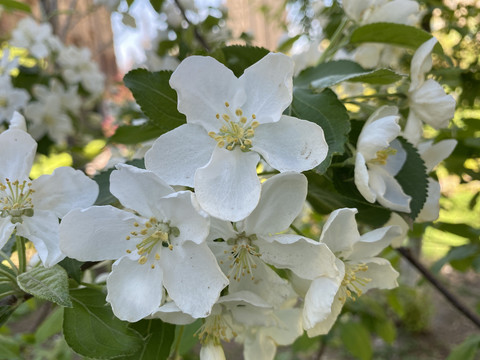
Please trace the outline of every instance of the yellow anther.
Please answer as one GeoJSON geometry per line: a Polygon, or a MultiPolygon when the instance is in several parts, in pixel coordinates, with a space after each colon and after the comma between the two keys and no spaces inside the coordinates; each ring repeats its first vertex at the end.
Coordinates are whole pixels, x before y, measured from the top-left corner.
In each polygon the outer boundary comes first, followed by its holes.
{"type": "Polygon", "coordinates": [[[222,148],[223,147],[225,146],[225,142],[223,141],[219,141],[218,143],[218,147],[222,148]]]}
{"type": "Polygon", "coordinates": [[[233,145],[230,145],[228,146],[227,147],[228,150],[233,150],[233,145]]]}
{"type": "Polygon", "coordinates": [[[142,229],[140,232],[141,235],[146,235],[148,230],[146,229],[142,229]]]}
{"type": "Polygon", "coordinates": [[[155,267],[155,265],[153,263],[151,266],[151,269],[154,269],[155,267]]]}
{"type": "Polygon", "coordinates": [[[256,120],[254,119],[256,119],[256,115],[254,114],[252,114],[252,119],[256,120]]]}
{"type": "Polygon", "coordinates": [[[230,119],[229,115],[225,114],[222,114],[222,118],[226,121],[228,122],[230,119]]]}
{"type": "Polygon", "coordinates": [[[252,121],[251,127],[254,129],[260,125],[258,121],[254,121],[253,123],[252,121]]]}
{"type": "Polygon", "coordinates": [[[148,222],[146,223],[145,224],[146,228],[151,228],[152,226],[153,225],[149,222],[148,222]]]}
{"type": "Polygon", "coordinates": [[[220,117],[220,115],[218,113],[215,115],[218,120],[220,117]]]}
{"type": "Polygon", "coordinates": [[[126,236],[126,240],[130,240],[132,238],[130,236],[126,236]]]}
{"type": "Polygon", "coordinates": [[[228,107],[231,105],[227,102],[225,102],[225,106],[228,107]]]}
{"type": "Polygon", "coordinates": [[[246,136],[251,137],[255,136],[254,135],[254,130],[252,129],[248,129],[246,133],[246,136]]]}
{"type": "Polygon", "coordinates": [[[139,225],[139,223],[138,222],[134,222],[133,226],[134,225],[136,227],[140,226],[139,225]]]}
{"type": "Polygon", "coordinates": [[[130,254],[132,251],[127,249],[126,252],[130,254]]]}
{"type": "Polygon", "coordinates": [[[209,136],[215,139],[215,138],[217,135],[215,132],[211,131],[208,133],[209,136]]]}
{"type": "Polygon", "coordinates": [[[158,260],[160,260],[160,256],[157,252],[155,255],[155,259],[158,260]]]}
{"type": "Polygon", "coordinates": [[[169,244],[168,248],[171,250],[173,250],[173,245],[171,244],[169,244]]]}
{"type": "Polygon", "coordinates": [[[235,113],[237,116],[241,116],[243,115],[243,111],[239,108],[237,109],[236,109],[235,113]]]}
{"type": "Polygon", "coordinates": [[[133,230],[130,234],[134,236],[138,236],[138,233],[134,231],[133,230]]]}
{"type": "Polygon", "coordinates": [[[252,145],[252,141],[250,139],[246,139],[244,142],[244,144],[248,146],[252,145]]]}
{"type": "Polygon", "coordinates": [[[139,264],[145,264],[147,262],[147,258],[146,256],[142,256],[138,261],[139,264]]]}
{"type": "Polygon", "coordinates": [[[246,117],[242,116],[240,119],[240,121],[243,125],[244,124],[248,121],[246,117]]]}

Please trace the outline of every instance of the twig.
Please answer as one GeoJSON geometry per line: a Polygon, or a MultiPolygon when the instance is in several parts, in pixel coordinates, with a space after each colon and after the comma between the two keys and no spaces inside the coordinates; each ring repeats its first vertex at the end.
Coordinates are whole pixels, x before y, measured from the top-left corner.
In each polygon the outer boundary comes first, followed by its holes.
{"type": "Polygon", "coordinates": [[[459,311],[479,328],[480,328],[480,317],[468,308],[453,294],[441,283],[437,280],[431,272],[412,255],[410,249],[403,247],[401,247],[396,250],[405,258],[427,279],[448,301],[459,311]]]}
{"type": "Polygon", "coordinates": [[[173,0],[180,11],[183,17],[188,24],[193,27],[194,33],[194,34],[196,38],[207,52],[210,52],[210,47],[206,41],[203,37],[199,32],[196,26],[190,21],[186,15],[185,9],[183,7],[179,0],[173,0]]]}
{"type": "Polygon", "coordinates": [[[316,354],[315,359],[316,360],[320,360],[323,355],[324,352],[326,348],[326,342],[322,336],[320,343],[321,343],[319,348],[316,354]]]}

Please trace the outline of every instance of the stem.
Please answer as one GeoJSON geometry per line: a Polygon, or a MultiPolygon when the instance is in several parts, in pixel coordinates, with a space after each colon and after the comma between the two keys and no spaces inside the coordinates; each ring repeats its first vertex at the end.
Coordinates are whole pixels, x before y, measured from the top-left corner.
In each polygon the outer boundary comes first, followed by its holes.
{"type": "Polygon", "coordinates": [[[174,352],[172,356],[173,359],[178,359],[179,357],[179,351],[181,340],[182,339],[185,327],[185,326],[181,325],[179,331],[178,336],[176,342],[174,346],[174,352]]]}
{"type": "Polygon", "coordinates": [[[291,223],[290,227],[293,231],[294,229],[294,232],[301,236],[306,237],[306,235],[302,233],[302,231],[292,224],[291,223]]]}
{"type": "Polygon", "coordinates": [[[84,286],[88,288],[99,290],[103,290],[103,286],[102,285],[90,284],[91,283],[80,282],[80,285],[84,286]]]}
{"type": "Polygon", "coordinates": [[[2,275],[10,280],[10,282],[14,282],[12,283],[17,284],[17,280],[15,276],[8,272],[8,271],[1,268],[0,269],[0,275],[2,275]]]}
{"type": "Polygon", "coordinates": [[[16,235],[16,245],[18,257],[19,264],[18,268],[19,274],[24,273],[26,270],[26,257],[25,244],[25,240],[23,237],[16,235]]]}
{"type": "Polygon", "coordinates": [[[14,264],[10,258],[5,252],[1,251],[0,252],[0,257],[4,258],[9,264],[14,272],[18,274],[18,269],[15,264],[14,264]]]}
{"type": "Polygon", "coordinates": [[[328,46],[320,57],[319,61],[317,62],[322,63],[324,62],[331,56],[332,50],[334,55],[335,51],[336,53],[338,43],[341,38],[343,31],[348,23],[349,23],[349,19],[345,17],[344,17],[342,21],[335,31],[330,42],[328,46]]]}
{"type": "Polygon", "coordinates": [[[379,98],[383,98],[387,99],[390,97],[395,97],[406,98],[406,95],[402,93],[394,93],[390,94],[381,94],[365,95],[361,95],[351,96],[340,99],[342,101],[347,101],[351,99],[362,99],[379,98]]]}
{"type": "Polygon", "coordinates": [[[396,249],[401,255],[405,258],[445,297],[452,305],[479,328],[480,328],[480,317],[463,304],[456,296],[452,293],[441,283],[434,276],[429,270],[414,257],[409,248],[401,247],[396,249]]]}
{"type": "Polygon", "coordinates": [[[322,337],[320,346],[317,353],[316,354],[315,360],[320,360],[326,348],[326,342],[323,337],[322,337]]]}
{"type": "Polygon", "coordinates": [[[180,11],[183,17],[188,24],[193,27],[195,37],[206,51],[210,53],[210,47],[206,41],[199,32],[196,26],[190,21],[186,15],[185,9],[183,7],[179,0],[173,0],[180,11]]]}

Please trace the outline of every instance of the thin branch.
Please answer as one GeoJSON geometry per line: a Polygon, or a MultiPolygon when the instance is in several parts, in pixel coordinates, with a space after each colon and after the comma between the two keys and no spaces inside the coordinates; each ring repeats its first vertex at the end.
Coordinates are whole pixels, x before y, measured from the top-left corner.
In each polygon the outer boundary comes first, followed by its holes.
{"type": "Polygon", "coordinates": [[[327,343],[323,337],[322,337],[320,342],[320,346],[318,350],[314,359],[316,360],[320,360],[322,357],[326,348],[327,343]]]}
{"type": "Polygon", "coordinates": [[[210,47],[206,41],[203,37],[199,32],[196,26],[190,21],[186,15],[185,9],[182,5],[179,0],[173,0],[180,11],[183,17],[188,24],[193,27],[195,37],[206,51],[210,53],[210,47]]]}
{"type": "Polygon", "coordinates": [[[409,248],[401,247],[396,250],[406,259],[438,290],[453,306],[472,322],[480,329],[480,317],[472,311],[466,306],[452,293],[441,283],[435,277],[428,269],[415,258],[409,248]]]}

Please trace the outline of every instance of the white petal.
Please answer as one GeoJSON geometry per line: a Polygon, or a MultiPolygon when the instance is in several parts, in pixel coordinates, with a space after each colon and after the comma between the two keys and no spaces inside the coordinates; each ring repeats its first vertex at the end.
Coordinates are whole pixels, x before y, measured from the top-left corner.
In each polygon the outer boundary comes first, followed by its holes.
{"type": "Polygon", "coordinates": [[[73,210],[66,215],[63,219],[60,226],[60,246],[62,250],[67,256],[83,261],[91,261],[114,260],[126,255],[126,250],[131,249],[136,245],[130,240],[126,240],[126,238],[134,228],[134,222],[138,219],[134,214],[109,206],[95,206],[82,210],[73,210]]]}
{"type": "Polygon", "coordinates": [[[431,178],[428,178],[428,192],[426,201],[422,209],[415,220],[415,222],[420,222],[435,221],[439,216],[440,206],[439,201],[441,193],[441,188],[439,183],[431,178]]]}
{"type": "Polygon", "coordinates": [[[274,360],[276,352],[276,345],[273,339],[268,336],[262,331],[258,331],[251,335],[246,337],[244,345],[243,354],[244,360],[255,360],[259,359],[264,360],[274,360]]]}
{"type": "Polygon", "coordinates": [[[10,217],[6,217],[4,218],[0,217],[0,250],[3,248],[10,238],[15,228],[15,224],[11,224],[11,219],[10,217]]]}
{"type": "Polygon", "coordinates": [[[409,94],[410,104],[410,111],[414,111],[416,116],[424,122],[437,129],[446,128],[454,115],[456,103],[452,96],[446,94],[442,86],[434,80],[428,79],[424,84],[413,92],[409,94]]]}
{"type": "Polygon", "coordinates": [[[433,37],[427,41],[420,46],[415,52],[411,62],[410,68],[411,76],[411,84],[409,90],[410,92],[422,85],[426,73],[430,71],[432,67],[432,62],[431,53],[433,49],[437,42],[437,38],[433,37]]]}
{"type": "Polygon", "coordinates": [[[0,134],[0,182],[4,182],[6,178],[12,181],[18,180],[20,181],[28,179],[29,173],[31,169],[36,151],[37,144],[33,138],[27,133],[21,130],[15,129],[11,129],[0,134]]]}
{"type": "Polygon", "coordinates": [[[361,258],[367,258],[372,257],[377,255],[385,248],[390,245],[393,239],[401,235],[401,228],[398,226],[389,226],[376,229],[362,235],[359,241],[354,244],[353,250],[347,259],[351,260],[361,258]]]}
{"type": "Polygon", "coordinates": [[[99,190],[97,183],[85,175],[82,171],[74,169],[70,167],[61,167],[54,170],[51,175],[43,175],[32,181],[31,188],[36,191],[31,195],[35,210],[39,209],[53,211],[58,218],[62,218],[71,210],[77,208],[85,208],[92,205],[97,198],[99,190]]]}
{"type": "Polygon", "coordinates": [[[453,151],[457,144],[457,140],[453,139],[447,139],[438,142],[433,145],[430,141],[418,145],[418,149],[421,156],[425,163],[427,169],[427,173],[430,173],[434,168],[438,164],[449,156],[453,151]]]}
{"type": "Polygon", "coordinates": [[[392,239],[391,244],[392,248],[397,248],[403,245],[404,242],[407,237],[408,232],[410,229],[410,227],[404,219],[398,214],[394,212],[392,212],[390,217],[388,221],[383,225],[386,226],[397,225],[400,229],[400,234],[392,239]]]}
{"type": "Polygon", "coordinates": [[[108,292],[106,300],[111,304],[114,314],[123,321],[135,322],[153,313],[161,305],[163,294],[162,280],[163,274],[162,269],[158,266],[152,267],[148,262],[140,265],[137,261],[124,257],[114,263],[112,267],[112,271],[107,279],[107,290],[108,292]]]}
{"type": "Polygon", "coordinates": [[[340,287],[341,281],[325,277],[321,277],[312,281],[312,282],[304,300],[303,319],[303,325],[305,330],[313,329],[319,323],[327,319],[332,310],[332,305],[336,294],[340,287]]]}
{"type": "Polygon", "coordinates": [[[372,14],[368,18],[368,23],[372,23],[385,22],[401,24],[407,24],[408,17],[419,12],[419,5],[416,1],[404,0],[391,0],[393,1],[386,2],[376,7],[372,14]]]}
{"type": "Polygon", "coordinates": [[[156,209],[158,200],[165,196],[174,192],[172,188],[161,179],[153,173],[130,165],[118,164],[117,169],[112,172],[110,178],[110,188],[111,192],[121,203],[124,207],[135,210],[144,217],[149,218],[154,214],[154,209],[156,209]]]}
{"type": "Polygon", "coordinates": [[[358,212],[357,209],[344,208],[338,209],[331,213],[325,224],[320,238],[320,242],[325,243],[335,255],[344,257],[349,255],[353,248],[353,244],[357,242],[360,238],[355,218],[355,214],[358,212]]]}
{"type": "Polygon", "coordinates": [[[373,203],[376,201],[376,195],[374,191],[369,187],[370,178],[368,170],[365,159],[361,153],[357,152],[355,161],[354,178],[354,182],[357,188],[361,194],[368,202],[373,203]]]}
{"type": "Polygon", "coordinates": [[[242,105],[237,103],[245,99],[242,86],[238,78],[234,75],[232,71],[211,57],[191,56],[181,62],[170,78],[170,86],[177,91],[178,97],[178,110],[182,113],[186,115],[188,123],[202,125],[207,131],[217,131],[220,126],[215,114],[224,112],[225,108],[225,102],[230,102],[232,106],[237,106],[242,105]]]}
{"type": "Polygon", "coordinates": [[[407,154],[402,145],[396,138],[390,143],[390,147],[396,151],[396,153],[392,155],[388,156],[386,164],[383,166],[384,170],[385,170],[393,176],[396,176],[403,166],[407,158],[407,154]]]}
{"type": "Polygon", "coordinates": [[[194,186],[194,174],[197,169],[206,165],[210,159],[213,151],[217,144],[200,125],[185,124],[160,136],[154,143],[151,149],[146,152],[145,159],[145,168],[153,172],[169,184],[173,185],[194,186]]]}
{"type": "Polygon", "coordinates": [[[275,315],[278,320],[278,324],[275,326],[269,327],[263,330],[265,334],[273,339],[277,345],[285,346],[290,345],[300,336],[303,334],[302,321],[302,316],[301,309],[295,308],[293,309],[283,309],[275,311],[275,315]]]}
{"type": "Polygon", "coordinates": [[[274,122],[278,120],[284,111],[292,101],[292,91],[293,85],[292,81],[294,64],[292,58],[280,53],[270,53],[245,70],[244,74],[239,79],[247,95],[246,103],[242,106],[242,110],[249,116],[254,113],[260,123],[274,122]]]}
{"type": "Polygon", "coordinates": [[[166,250],[162,252],[160,260],[161,266],[164,271],[164,285],[167,290],[169,295],[182,311],[196,318],[202,318],[209,315],[213,306],[218,299],[223,288],[228,284],[228,280],[224,275],[220,269],[213,254],[205,243],[198,245],[192,242],[186,242],[181,246],[174,246],[173,250],[166,250]]]}
{"type": "Polygon", "coordinates": [[[293,173],[282,173],[272,177],[262,184],[261,196],[258,204],[254,211],[245,219],[243,228],[238,231],[244,231],[248,234],[262,234],[277,233],[286,230],[300,213],[304,205],[307,193],[307,179],[303,174],[293,173]]]}
{"type": "Polygon", "coordinates": [[[422,137],[423,133],[423,124],[414,111],[410,109],[408,116],[406,124],[403,133],[403,137],[408,140],[411,144],[415,145],[419,143],[422,137]]]}
{"type": "Polygon", "coordinates": [[[259,201],[261,186],[256,171],[256,166],[259,160],[258,154],[251,152],[243,152],[237,148],[231,151],[217,147],[214,151],[211,160],[205,167],[198,169],[195,175],[195,190],[199,203],[204,210],[211,215],[220,219],[234,221],[238,221],[243,219],[249,215],[254,209],[259,201]]]}
{"type": "Polygon", "coordinates": [[[371,170],[369,171],[370,179],[370,188],[376,192],[377,196],[377,200],[381,205],[390,209],[410,213],[410,204],[411,198],[409,195],[405,194],[402,188],[395,178],[382,167],[380,166],[371,166],[371,170]]]}
{"type": "Polygon", "coordinates": [[[177,325],[185,325],[193,323],[196,319],[187,314],[183,313],[173,301],[170,301],[161,306],[152,316],[152,317],[161,319],[162,321],[177,325]]]}
{"type": "Polygon", "coordinates": [[[398,286],[397,279],[399,274],[392,266],[388,260],[381,258],[371,258],[367,259],[358,259],[354,261],[349,261],[348,265],[365,264],[369,267],[365,272],[361,272],[358,276],[363,278],[370,279],[370,281],[364,285],[357,283],[356,284],[362,291],[364,293],[370,289],[376,288],[381,289],[392,289],[398,286]]]}
{"type": "Polygon", "coordinates": [[[398,123],[399,116],[386,116],[388,117],[383,117],[365,126],[359,136],[357,144],[357,151],[363,155],[366,161],[367,161],[377,158],[377,151],[387,148],[392,140],[396,138],[399,134],[401,129],[398,123]]]}
{"type": "Polygon", "coordinates": [[[165,217],[164,221],[170,221],[170,226],[179,228],[179,236],[174,238],[174,246],[182,243],[186,241],[192,241],[198,244],[205,241],[209,232],[209,218],[207,214],[200,209],[196,209],[192,203],[192,197],[194,200],[194,194],[189,191],[181,191],[170,195],[161,199],[157,200],[157,206],[165,217]]]}
{"type": "Polygon", "coordinates": [[[254,293],[249,291],[245,291],[241,290],[243,291],[238,291],[234,293],[230,293],[220,298],[217,303],[220,304],[228,304],[229,306],[233,306],[252,305],[253,307],[266,308],[271,308],[271,305],[266,302],[260,297],[254,293]]]}
{"type": "Polygon", "coordinates": [[[328,146],[325,140],[322,128],[313,122],[307,121],[284,115],[278,122],[260,125],[255,131],[255,134],[252,140],[252,149],[260,154],[270,166],[280,171],[293,171],[300,172],[312,169],[317,166],[325,159],[328,152],[328,146]]]}
{"type": "Polygon", "coordinates": [[[231,222],[222,220],[210,216],[210,231],[207,240],[224,239],[225,241],[231,238],[236,238],[236,233],[231,222]]]}
{"type": "Polygon", "coordinates": [[[204,345],[203,344],[200,350],[200,360],[226,360],[226,358],[223,349],[221,345],[216,345],[212,343],[208,343],[204,345]]]}
{"type": "Polygon", "coordinates": [[[307,335],[310,337],[314,337],[320,335],[324,335],[328,333],[335,323],[343,307],[343,303],[339,300],[341,289],[335,296],[334,300],[333,300],[330,314],[328,314],[327,318],[320,322],[316,324],[314,328],[310,329],[307,329],[307,335]]]}
{"type": "Polygon", "coordinates": [[[49,267],[54,265],[66,257],[59,248],[59,226],[58,217],[52,212],[36,210],[34,216],[30,217],[23,217],[23,223],[17,225],[17,234],[26,238],[33,243],[45,267],[49,267]]]}
{"type": "Polygon", "coordinates": [[[301,278],[312,280],[321,276],[335,277],[338,273],[335,263],[335,256],[324,243],[320,243],[297,235],[279,234],[266,238],[260,237],[256,243],[258,245],[262,260],[269,264],[281,269],[289,269],[294,273],[301,278]]]}

